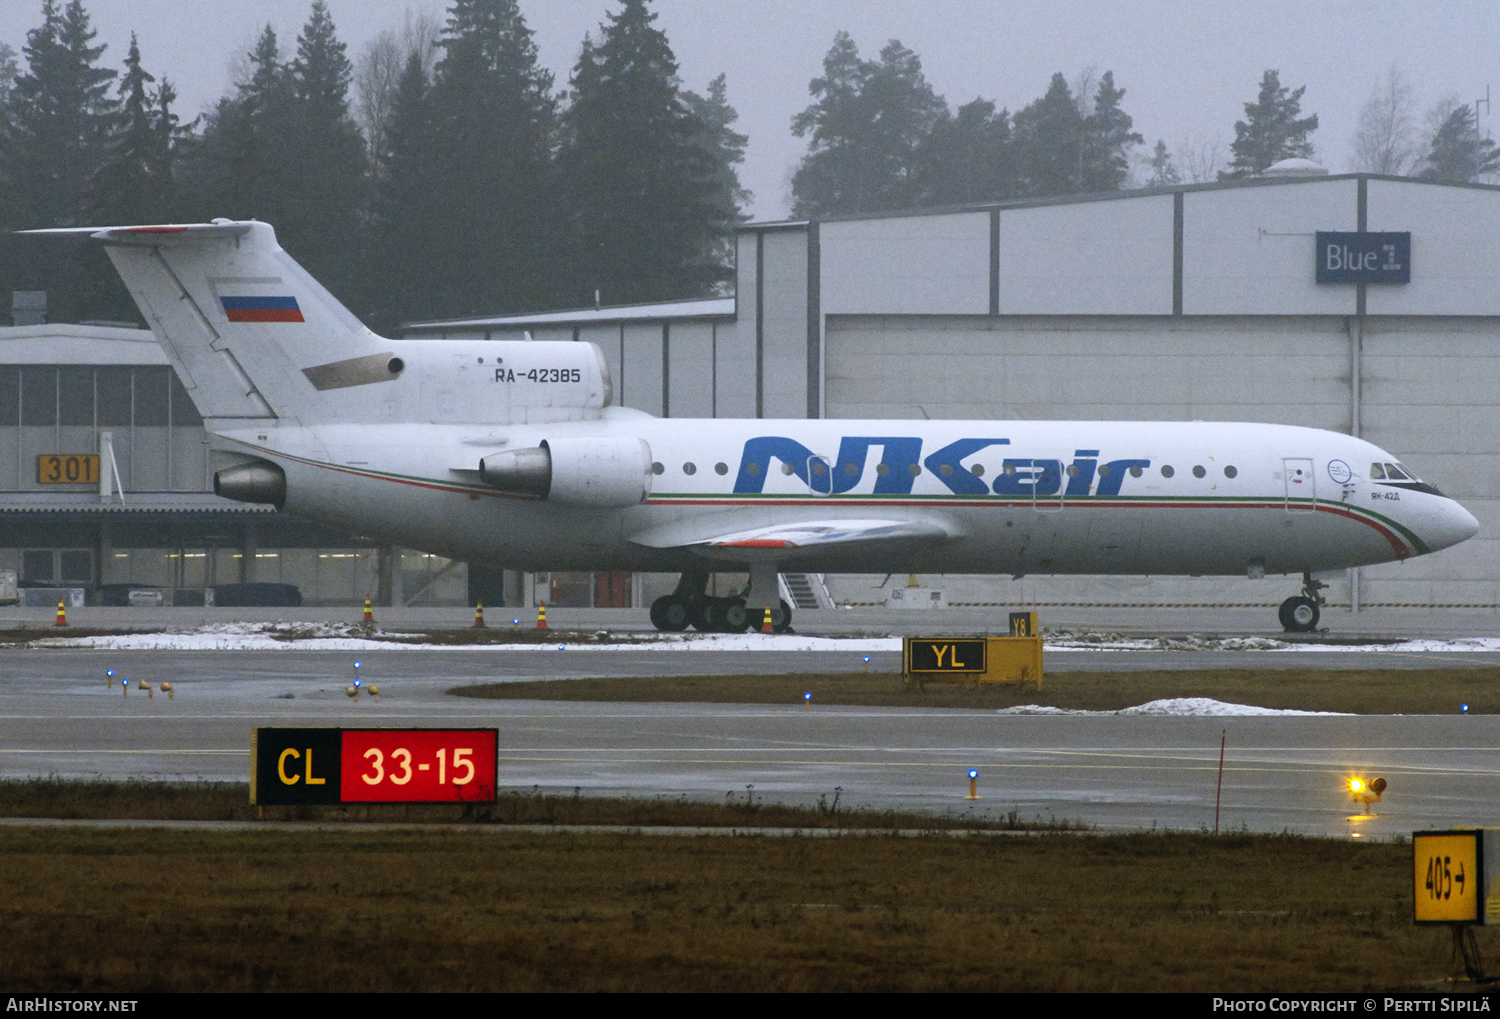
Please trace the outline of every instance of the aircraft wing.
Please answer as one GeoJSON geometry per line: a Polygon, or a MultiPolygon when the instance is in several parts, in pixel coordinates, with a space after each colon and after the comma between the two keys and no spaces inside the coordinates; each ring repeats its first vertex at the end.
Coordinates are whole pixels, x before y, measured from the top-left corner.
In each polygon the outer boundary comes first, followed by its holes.
{"type": "Polygon", "coordinates": [[[887,541],[934,541],[953,537],[951,529],[935,521],[868,518],[789,521],[713,534],[693,534],[684,530],[680,524],[633,536],[632,542],[657,548],[686,548],[714,558],[761,558],[778,559],[800,550],[865,547],[887,541]]]}

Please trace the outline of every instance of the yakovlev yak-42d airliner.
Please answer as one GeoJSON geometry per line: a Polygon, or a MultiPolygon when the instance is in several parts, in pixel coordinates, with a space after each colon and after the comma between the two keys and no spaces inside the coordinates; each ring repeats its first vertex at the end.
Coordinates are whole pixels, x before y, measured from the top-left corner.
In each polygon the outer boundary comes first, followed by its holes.
{"type": "Polygon", "coordinates": [[[761,624],[768,606],[775,629],[786,630],[792,613],[778,595],[777,572],[1228,575],[1303,574],[1303,591],[1282,603],[1281,621],[1288,630],[1311,630],[1319,623],[1319,573],[1410,558],[1463,542],[1479,529],[1474,516],[1369,441],[1311,428],[1241,423],[661,419],[613,405],[611,376],[599,347],[580,342],[388,340],[370,331],[283,251],[267,223],[219,220],[209,224],[37,231],[91,236],[103,244],[200,413],[222,461],[213,481],[217,494],[443,556],[523,570],[680,571],[679,587],[650,608],[657,628],[740,631],[761,624]],[[747,569],[750,583],[741,598],[707,597],[709,571],[747,569]]]}

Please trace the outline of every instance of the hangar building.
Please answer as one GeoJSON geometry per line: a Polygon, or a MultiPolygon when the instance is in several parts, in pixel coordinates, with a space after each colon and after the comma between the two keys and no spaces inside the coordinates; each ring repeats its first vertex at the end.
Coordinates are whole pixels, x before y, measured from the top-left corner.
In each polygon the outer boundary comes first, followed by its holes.
{"type": "Polygon", "coordinates": [[[223,584],[272,583],[296,585],[308,604],[357,605],[370,593],[383,603],[463,604],[464,575],[445,559],[392,548],[214,495],[207,436],[200,418],[151,332],[117,325],[33,324],[0,328],[0,570],[14,570],[21,583],[33,586],[41,604],[54,604],[61,592],[83,591],[88,604],[97,603],[104,588],[157,590],[165,604],[204,605],[206,591],[223,584]]]}
{"type": "MultiPolygon", "coordinates": [[[[1481,534],[1455,551],[1355,572],[1330,587],[1333,606],[1500,606],[1500,456],[1493,447],[1500,412],[1500,188],[1364,175],[1334,175],[1295,159],[1250,180],[964,208],[744,225],[737,235],[737,282],[734,299],[413,324],[407,336],[574,339],[599,343],[616,375],[621,403],[662,416],[1154,420],[1236,420],[1294,424],[1352,433],[1383,447],[1469,508],[1481,522],[1481,534]],[[1409,273],[1380,274],[1384,249],[1363,278],[1319,283],[1317,234],[1395,235],[1344,239],[1354,249],[1389,240],[1400,246],[1409,273]]],[[[1274,605],[1296,590],[1298,578],[1027,577],[923,578],[958,603],[1057,605],[1274,605]]],[[[885,601],[882,577],[828,577],[826,586],[841,603],[885,601]]]]}
{"type": "MultiPolygon", "coordinates": [[[[1500,188],[1364,175],[1334,175],[1293,162],[1254,180],[963,208],[745,225],[738,231],[736,292],[728,298],[409,325],[405,336],[576,339],[598,343],[614,371],[618,402],[665,417],[764,417],[1160,420],[1236,420],[1298,424],[1362,435],[1465,504],[1481,520],[1481,534],[1455,551],[1360,571],[1331,586],[1334,606],[1500,606],[1500,456],[1494,448],[1500,405],[1500,188]],[[1402,243],[1407,273],[1319,283],[1318,233],[1352,234],[1351,245],[1402,243]]],[[[673,578],[556,575],[501,584],[496,570],[385,547],[213,496],[203,427],[149,332],[115,326],[42,324],[17,294],[17,324],[0,332],[0,564],[34,585],[154,585],[189,603],[218,583],[296,583],[311,604],[357,604],[368,591],[380,602],[455,604],[501,586],[509,601],[645,605],[673,578]],[[108,432],[108,478],[69,477],[66,457],[103,454],[108,432]]],[[[952,603],[1055,605],[1275,605],[1298,587],[1298,578],[1031,577],[923,577],[952,603]]],[[[852,576],[809,579],[822,602],[883,603],[901,579],[852,576]]]]}

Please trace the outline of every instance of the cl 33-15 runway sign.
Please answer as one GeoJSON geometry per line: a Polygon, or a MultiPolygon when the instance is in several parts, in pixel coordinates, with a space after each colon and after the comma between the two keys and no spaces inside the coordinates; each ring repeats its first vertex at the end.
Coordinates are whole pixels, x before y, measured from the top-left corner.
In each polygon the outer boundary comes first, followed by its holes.
{"type": "Polygon", "coordinates": [[[258,805],[398,802],[405,803],[495,803],[499,730],[288,728],[257,727],[252,732],[251,802],[258,805]]]}

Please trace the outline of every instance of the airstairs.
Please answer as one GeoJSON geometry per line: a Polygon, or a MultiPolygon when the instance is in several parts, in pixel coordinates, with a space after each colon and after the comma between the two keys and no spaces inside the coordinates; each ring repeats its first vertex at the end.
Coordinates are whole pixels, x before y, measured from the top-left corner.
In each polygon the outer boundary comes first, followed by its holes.
{"type": "Polygon", "coordinates": [[[835,607],[833,600],[826,585],[824,574],[802,573],[782,573],[780,577],[780,586],[782,595],[795,610],[831,609],[835,607]]]}

